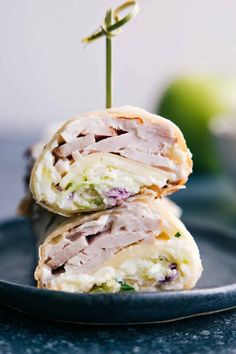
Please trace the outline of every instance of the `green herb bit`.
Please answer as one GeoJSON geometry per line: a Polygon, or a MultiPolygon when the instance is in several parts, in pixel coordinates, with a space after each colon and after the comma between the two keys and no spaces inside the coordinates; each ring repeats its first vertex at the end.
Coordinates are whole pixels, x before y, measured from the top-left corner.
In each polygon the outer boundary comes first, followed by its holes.
{"type": "Polygon", "coordinates": [[[119,281],[121,282],[117,282],[121,284],[120,291],[120,292],[131,291],[135,291],[135,288],[124,282],[123,282],[119,281]]]}
{"type": "Polygon", "coordinates": [[[66,185],[65,189],[66,191],[74,185],[72,184],[74,183],[70,182],[66,185]]]}
{"type": "Polygon", "coordinates": [[[181,232],[177,232],[174,236],[178,238],[182,236],[180,233],[181,232]]]}

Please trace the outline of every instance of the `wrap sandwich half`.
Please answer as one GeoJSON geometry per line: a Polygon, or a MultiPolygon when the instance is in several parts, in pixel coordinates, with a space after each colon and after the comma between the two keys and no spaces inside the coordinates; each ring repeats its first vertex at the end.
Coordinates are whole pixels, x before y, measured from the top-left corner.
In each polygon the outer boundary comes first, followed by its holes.
{"type": "MultiPolygon", "coordinates": [[[[39,249],[39,261],[35,273],[35,277],[39,287],[70,292],[81,292],[90,293],[99,292],[148,291],[177,290],[192,289],[201,275],[202,267],[198,249],[194,240],[183,224],[174,214],[168,202],[142,195],[133,197],[127,202],[122,202],[120,206],[105,210],[88,214],[82,214],[68,219],[61,216],[53,216],[45,210],[42,211],[52,217],[46,233],[41,231],[41,245],[39,249]]],[[[39,222],[42,228],[42,219],[38,218],[39,222]]]]}
{"type": "Polygon", "coordinates": [[[192,169],[191,155],[186,145],[183,135],[177,126],[168,120],[135,107],[125,106],[125,107],[109,109],[82,114],[65,123],[57,132],[43,150],[37,159],[31,174],[30,188],[36,202],[51,211],[64,216],[72,216],[81,212],[104,210],[116,206],[123,200],[140,193],[146,188],[154,190],[158,197],[171,193],[180,188],[185,184],[192,169]]]}

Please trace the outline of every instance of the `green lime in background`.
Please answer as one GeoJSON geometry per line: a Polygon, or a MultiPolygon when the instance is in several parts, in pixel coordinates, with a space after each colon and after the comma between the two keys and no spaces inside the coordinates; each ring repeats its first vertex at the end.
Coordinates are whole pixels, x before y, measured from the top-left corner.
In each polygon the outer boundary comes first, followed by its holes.
{"type": "Polygon", "coordinates": [[[175,80],[165,90],[157,108],[157,113],[162,116],[170,119],[177,124],[182,131],[189,147],[193,155],[194,167],[194,171],[198,173],[207,172],[216,172],[218,169],[218,159],[213,140],[208,128],[209,120],[216,115],[236,109],[236,79],[225,79],[209,77],[187,76],[175,80]]]}

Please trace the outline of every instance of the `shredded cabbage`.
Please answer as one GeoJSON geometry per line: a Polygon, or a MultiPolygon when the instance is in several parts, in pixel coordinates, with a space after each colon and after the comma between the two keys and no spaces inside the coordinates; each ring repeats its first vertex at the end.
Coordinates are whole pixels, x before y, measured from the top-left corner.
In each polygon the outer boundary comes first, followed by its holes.
{"type": "Polygon", "coordinates": [[[86,211],[102,209],[116,205],[116,201],[114,197],[109,196],[109,192],[113,189],[122,189],[126,191],[128,195],[133,195],[139,193],[141,186],[157,185],[162,187],[166,184],[166,180],[170,177],[168,172],[159,170],[150,166],[144,166],[138,162],[133,161],[131,166],[129,160],[122,157],[107,153],[103,154],[99,153],[95,153],[88,156],[82,157],[77,161],[71,164],[68,173],[61,177],[52,164],[51,157],[42,161],[38,167],[37,175],[38,183],[36,187],[37,194],[40,194],[39,201],[48,201],[63,210],[70,211],[78,211],[78,209],[86,211]]]}

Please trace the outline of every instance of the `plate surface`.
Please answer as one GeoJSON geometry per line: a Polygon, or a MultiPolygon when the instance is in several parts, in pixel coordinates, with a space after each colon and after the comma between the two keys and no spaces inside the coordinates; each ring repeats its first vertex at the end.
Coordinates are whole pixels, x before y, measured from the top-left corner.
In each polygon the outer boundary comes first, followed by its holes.
{"type": "Polygon", "coordinates": [[[211,225],[207,224],[202,225],[193,221],[184,222],[194,237],[200,249],[204,270],[202,277],[196,289],[190,291],[151,293],[92,294],[75,294],[45,290],[36,288],[33,279],[33,270],[35,266],[36,254],[35,237],[27,220],[16,218],[0,224],[0,302],[25,313],[44,318],[59,321],[92,324],[109,324],[149,323],[169,321],[192,316],[221,311],[231,308],[236,307],[236,236],[234,231],[223,228],[215,228],[211,225]]]}

